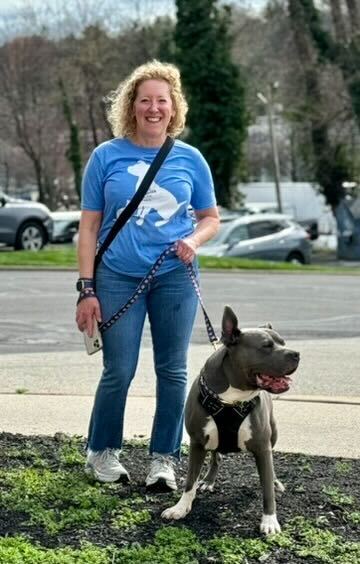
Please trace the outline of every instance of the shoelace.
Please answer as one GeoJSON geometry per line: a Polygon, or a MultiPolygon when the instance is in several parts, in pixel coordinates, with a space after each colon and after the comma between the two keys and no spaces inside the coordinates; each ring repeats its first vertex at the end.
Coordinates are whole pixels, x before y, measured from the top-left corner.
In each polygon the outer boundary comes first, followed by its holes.
{"type": "Polygon", "coordinates": [[[116,463],[119,463],[119,457],[118,459],[119,453],[120,451],[117,449],[113,449],[107,448],[101,453],[100,458],[102,462],[106,462],[108,460],[116,461],[116,463]]]}
{"type": "Polygon", "coordinates": [[[162,456],[157,456],[152,462],[151,469],[152,473],[156,473],[160,470],[164,469],[173,471],[174,469],[174,464],[172,460],[168,457],[162,456]]]}

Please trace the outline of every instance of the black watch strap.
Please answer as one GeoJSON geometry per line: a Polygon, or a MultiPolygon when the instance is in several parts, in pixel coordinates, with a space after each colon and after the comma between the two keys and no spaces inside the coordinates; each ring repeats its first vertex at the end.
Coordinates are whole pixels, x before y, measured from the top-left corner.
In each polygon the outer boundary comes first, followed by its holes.
{"type": "Polygon", "coordinates": [[[76,289],[79,293],[87,288],[95,289],[94,288],[94,279],[92,278],[79,278],[76,284],[76,289]]]}

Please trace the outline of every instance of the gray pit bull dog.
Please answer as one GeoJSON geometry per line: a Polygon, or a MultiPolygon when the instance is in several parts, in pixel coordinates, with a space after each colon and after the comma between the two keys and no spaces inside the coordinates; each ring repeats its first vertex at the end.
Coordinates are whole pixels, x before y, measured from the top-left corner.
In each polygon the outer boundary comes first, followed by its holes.
{"type": "Polygon", "coordinates": [[[189,465],[184,491],[181,498],[177,504],[163,511],[162,519],[181,519],[190,512],[195,497],[200,473],[207,451],[211,451],[211,460],[209,470],[200,485],[201,490],[213,491],[221,453],[243,450],[251,451],[255,458],[263,493],[263,513],[259,530],[267,535],[281,531],[276,515],[275,490],[284,491],[284,487],[274,474],[272,451],[277,438],[277,432],[273,414],[271,393],[279,394],[288,390],[291,380],[289,376],[297,369],[300,356],[298,352],[285,347],[285,343],[281,336],[268,325],[262,328],[239,330],[236,316],[230,307],[225,306],[222,323],[222,347],[210,356],[198,377],[193,384],[186,402],[185,415],[185,423],[190,439],[189,465]]]}

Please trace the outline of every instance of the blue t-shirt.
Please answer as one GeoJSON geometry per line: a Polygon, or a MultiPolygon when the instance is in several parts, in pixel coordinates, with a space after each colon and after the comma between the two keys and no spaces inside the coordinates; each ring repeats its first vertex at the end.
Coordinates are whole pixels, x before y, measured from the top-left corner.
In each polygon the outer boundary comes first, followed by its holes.
{"type": "MultiPolygon", "coordinates": [[[[191,234],[194,229],[193,220],[189,211],[189,205],[196,211],[216,206],[213,182],[208,164],[197,149],[177,139],[140,205],[113,241],[104,254],[102,260],[111,270],[139,278],[145,275],[162,251],[175,241],[191,234]]],[[[82,210],[103,211],[103,216],[98,238],[101,245],[119,215],[134,195],[159,148],[147,148],[138,146],[124,138],[115,138],[98,146],[91,155],[84,172],[82,191],[82,210]]],[[[175,256],[170,255],[161,267],[161,272],[166,272],[179,266],[179,259],[175,256]]]]}

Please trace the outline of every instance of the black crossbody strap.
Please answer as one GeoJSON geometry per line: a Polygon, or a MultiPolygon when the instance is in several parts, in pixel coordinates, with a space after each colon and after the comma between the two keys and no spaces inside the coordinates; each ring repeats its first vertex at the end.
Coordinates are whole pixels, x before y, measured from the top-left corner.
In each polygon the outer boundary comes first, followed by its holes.
{"type": "Polygon", "coordinates": [[[144,177],[137,191],[129,203],[120,214],[97,253],[95,257],[94,268],[94,275],[104,253],[118,233],[135,211],[144,197],[166,157],[170,151],[174,144],[174,139],[168,136],[159,150],[144,177]]]}

